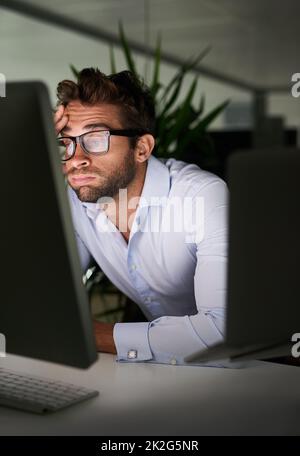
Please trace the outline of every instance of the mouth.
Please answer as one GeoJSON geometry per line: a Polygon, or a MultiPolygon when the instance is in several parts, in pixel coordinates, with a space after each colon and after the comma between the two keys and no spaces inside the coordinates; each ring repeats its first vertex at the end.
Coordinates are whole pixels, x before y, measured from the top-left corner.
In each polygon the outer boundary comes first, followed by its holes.
{"type": "Polygon", "coordinates": [[[78,175],[72,176],[69,178],[71,183],[75,185],[84,185],[89,183],[93,181],[96,177],[92,175],[86,175],[82,174],[84,175],[78,175]]]}

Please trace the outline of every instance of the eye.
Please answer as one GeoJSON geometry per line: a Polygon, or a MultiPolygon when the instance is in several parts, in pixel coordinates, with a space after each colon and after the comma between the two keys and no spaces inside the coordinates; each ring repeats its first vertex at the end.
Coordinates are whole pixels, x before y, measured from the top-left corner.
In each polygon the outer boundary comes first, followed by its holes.
{"type": "Polygon", "coordinates": [[[59,149],[60,158],[63,160],[67,160],[69,158],[73,155],[73,145],[74,147],[72,140],[66,137],[62,137],[64,138],[58,138],[57,141],[59,149]]]}
{"type": "Polygon", "coordinates": [[[103,131],[104,132],[93,132],[89,133],[83,137],[83,140],[84,146],[89,152],[94,153],[106,152],[108,145],[108,137],[107,132],[103,131]]]}

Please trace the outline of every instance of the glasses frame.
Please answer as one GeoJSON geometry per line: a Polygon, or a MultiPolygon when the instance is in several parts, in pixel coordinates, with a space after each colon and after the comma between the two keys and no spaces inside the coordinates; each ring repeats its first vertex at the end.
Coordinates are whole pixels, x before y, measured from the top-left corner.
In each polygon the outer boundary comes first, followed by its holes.
{"type": "Polygon", "coordinates": [[[98,129],[89,131],[77,136],[58,136],[57,141],[64,139],[70,139],[73,143],[73,150],[72,154],[69,158],[60,160],[64,163],[68,161],[74,157],[76,150],[77,143],[78,145],[79,143],[81,147],[86,154],[91,155],[99,156],[104,155],[109,152],[110,144],[110,136],[136,137],[141,136],[148,132],[138,129],[98,129]],[[86,149],[83,142],[83,137],[88,134],[92,133],[96,133],[99,132],[108,132],[108,144],[106,152],[91,152],[86,149]]]}

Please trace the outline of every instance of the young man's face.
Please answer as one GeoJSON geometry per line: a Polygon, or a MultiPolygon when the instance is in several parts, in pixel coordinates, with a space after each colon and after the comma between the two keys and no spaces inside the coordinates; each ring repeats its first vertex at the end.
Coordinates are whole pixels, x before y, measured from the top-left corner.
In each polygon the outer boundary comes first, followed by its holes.
{"type": "MultiPolygon", "coordinates": [[[[110,137],[110,144],[108,152],[103,155],[98,155],[87,154],[77,143],[75,154],[72,158],[63,164],[63,170],[67,178],[69,184],[74,190],[81,201],[88,202],[96,202],[101,197],[112,197],[117,195],[120,188],[127,188],[128,184],[133,180],[136,172],[136,164],[134,156],[134,150],[130,148],[129,137],[113,136],[110,137]]],[[[68,123],[61,133],[61,136],[77,136],[92,130],[107,129],[123,129],[120,118],[120,108],[114,105],[106,104],[100,104],[93,106],[87,105],[83,105],[78,101],[71,101],[64,110],[68,117],[68,123]]]]}

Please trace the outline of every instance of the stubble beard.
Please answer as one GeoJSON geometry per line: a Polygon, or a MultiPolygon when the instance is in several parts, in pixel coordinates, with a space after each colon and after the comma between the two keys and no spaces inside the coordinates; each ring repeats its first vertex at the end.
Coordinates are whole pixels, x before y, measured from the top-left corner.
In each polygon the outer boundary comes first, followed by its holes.
{"type": "Polygon", "coordinates": [[[93,203],[97,203],[98,199],[105,197],[109,197],[113,198],[114,196],[118,195],[119,190],[127,188],[134,178],[136,174],[136,166],[133,155],[131,152],[125,158],[119,168],[115,170],[108,176],[104,176],[99,173],[98,174],[96,170],[92,173],[99,176],[103,182],[100,186],[92,186],[87,185],[76,188],[72,187],[76,194],[79,200],[83,202],[93,203]]]}

